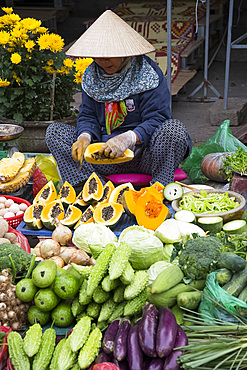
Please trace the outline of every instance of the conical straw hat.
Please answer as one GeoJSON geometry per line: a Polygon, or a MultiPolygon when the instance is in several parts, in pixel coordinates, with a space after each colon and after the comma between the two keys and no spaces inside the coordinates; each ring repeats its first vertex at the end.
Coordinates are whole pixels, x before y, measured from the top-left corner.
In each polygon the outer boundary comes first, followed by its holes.
{"type": "Polygon", "coordinates": [[[123,57],[139,55],[149,53],[155,50],[153,46],[137,32],[117,15],[110,10],[107,10],[93,23],[71,47],[67,50],[66,54],[70,56],[83,57],[123,57]]]}

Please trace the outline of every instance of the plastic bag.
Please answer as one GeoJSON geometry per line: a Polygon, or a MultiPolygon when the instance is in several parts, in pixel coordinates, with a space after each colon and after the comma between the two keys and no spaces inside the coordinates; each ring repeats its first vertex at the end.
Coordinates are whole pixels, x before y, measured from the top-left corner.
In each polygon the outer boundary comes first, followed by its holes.
{"type": "Polygon", "coordinates": [[[19,231],[15,229],[10,226],[9,227],[8,232],[11,232],[15,234],[17,238],[16,241],[16,242],[20,243],[22,249],[28,253],[30,254],[31,252],[30,246],[27,238],[19,231]]]}
{"type": "MultiPolygon", "coordinates": [[[[2,370],[6,368],[8,356],[8,346],[6,345],[1,345],[0,348],[0,370],[2,370]]],[[[8,333],[12,331],[12,329],[10,327],[0,326],[0,332],[5,332],[6,334],[6,335],[1,343],[7,343],[7,339],[8,333]]]]}
{"type": "Polygon", "coordinates": [[[190,155],[186,159],[182,165],[183,170],[187,173],[193,183],[197,183],[202,184],[209,179],[202,173],[200,166],[201,166],[201,162],[205,155],[210,153],[225,152],[229,152],[234,151],[240,147],[242,147],[244,151],[247,151],[247,147],[240,141],[232,135],[230,128],[230,120],[225,120],[221,125],[213,136],[209,139],[206,142],[202,147],[193,147],[190,155]]]}
{"type": "Polygon", "coordinates": [[[225,321],[239,324],[241,322],[233,316],[239,317],[242,322],[247,322],[247,318],[240,315],[236,308],[237,307],[241,307],[247,310],[247,304],[241,300],[231,295],[224,290],[219,284],[216,278],[216,275],[219,270],[217,270],[207,275],[206,284],[203,293],[208,297],[202,296],[202,298],[198,310],[204,317],[204,321],[210,322],[214,319],[219,319],[225,321]],[[217,301],[223,308],[213,302],[211,299],[217,301]],[[224,309],[226,307],[227,311],[224,309]]]}
{"type": "MultiPolygon", "coordinates": [[[[59,190],[62,184],[61,183],[61,179],[58,171],[57,164],[53,156],[49,154],[38,154],[36,157],[36,164],[39,169],[45,177],[47,181],[47,182],[52,181],[54,184],[57,190],[59,190]]],[[[42,180],[42,184],[45,185],[44,183],[44,179],[37,171],[36,175],[35,186],[34,185],[35,192],[37,191],[39,187],[40,187],[39,191],[42,187],[39,186],[39,182],[40,178],[42,180]]]]}

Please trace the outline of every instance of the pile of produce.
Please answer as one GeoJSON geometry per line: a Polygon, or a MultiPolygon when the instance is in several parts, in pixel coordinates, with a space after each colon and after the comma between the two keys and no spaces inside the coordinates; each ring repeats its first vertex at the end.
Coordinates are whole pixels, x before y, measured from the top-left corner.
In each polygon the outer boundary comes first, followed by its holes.
{"type": "Polygon", "coordinates": [[[47,183],[39,192],[36,196],[32,204],[26,211],[24,215],[24,221],[29,228],[36,230],[45,227],[51,230],[55,229],[54,218],[60,220],[62,224],[74,229],[83,224],[88,223],[97,223],[113,227],[118,223],[125,212],[140,225],[155,230],[166,218],[170,216],[170,212],[163,202],[164,197],[163,192],[164,187],[160,184],[156,183],[149,187],[144,188],[140,191],[136,191],[131,183],[125,183],[120,185],[115,188],[110,180],[104,186],[96,174],[93,172],[84,185],[82,190],[77,196],[73,187],[67,181],[63,184],[58,194],[52,182],[47,183]]]}
{"type": "Polygon", "coordinates": [[[23,215],[28,206],[27,205],[26,203],[20,203],[20,204],[14,201],[13,199],[4,197],[5,196],[0,196],[0,218],[8,219],[9,218],[21,215],[23,215]]]}
{"type": "Polygon", "coordinates": [[[25,185],[26,185],[29,180],[34,172],[36,165],[35,158],[26,159],[23,153],[19,152],[15,152],[11,157],[4,158],[0,160],[0,193],[10,193],[15,192],[25,185]]]}

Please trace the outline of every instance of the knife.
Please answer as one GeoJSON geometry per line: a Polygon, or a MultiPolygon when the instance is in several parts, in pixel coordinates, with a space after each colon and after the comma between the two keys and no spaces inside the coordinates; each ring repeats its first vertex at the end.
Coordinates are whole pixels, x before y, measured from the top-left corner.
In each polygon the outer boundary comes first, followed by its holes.
{"type": "Polygon", "coordinates": [[[82,156],[79,162],[78,167],[78,168],[79,173],[82,169],[83,165],[83,156],[82,156]]]}

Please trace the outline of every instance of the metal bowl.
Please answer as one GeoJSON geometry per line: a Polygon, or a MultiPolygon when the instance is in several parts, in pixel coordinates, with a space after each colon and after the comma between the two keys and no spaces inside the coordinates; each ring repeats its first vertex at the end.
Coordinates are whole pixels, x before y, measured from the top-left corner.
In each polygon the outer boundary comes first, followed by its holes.
{"type": "Polygon", "coordinates": [[[12,124],[0,124],[0,142],[4,142],[14,140],[20,137],[24,129],[22,126],[20,126],[12,124]]]}
{"type": "MultiPolygon", "coordinates": [[[[233,191],[229,191],[218,189],[210,190],[212,189],[203,189],[208,193],[228,193],[230,198],[231,197],[235,197],[235,201],[239,203],[239,206],[231,210],[224,212],[219,212],[207,214],[205,213],[195,213],[195,217],[197,218],[202,217],[207,217],[218,216],[222,217],[224,222],[227,222],[240,217],[238,217],[238,213],[241,214],[241,212],[240,212],[244,207],[246,203],[245,199],[242,195],[238,193],[233,191]]],[[[179,199],[172,201],[172,207],[175,212],[179,211],[180,210],[179,206],[179,202],[182,198],[181,196],[179,199]]],[[[196,191],[191,191],[185,194],[198,193],[200,194],[200,190],[194,190],[196,191]]]]}

